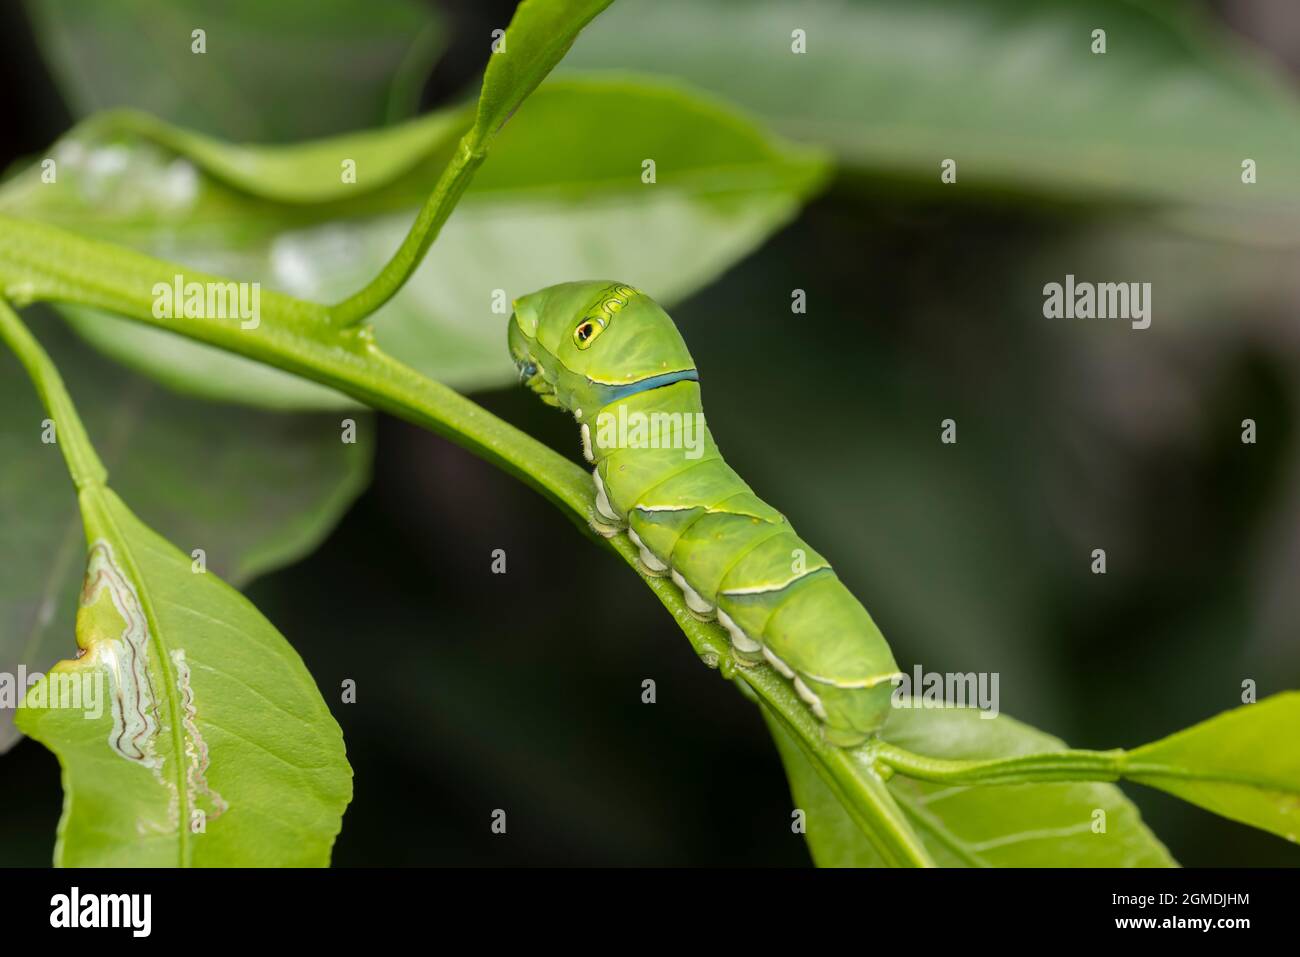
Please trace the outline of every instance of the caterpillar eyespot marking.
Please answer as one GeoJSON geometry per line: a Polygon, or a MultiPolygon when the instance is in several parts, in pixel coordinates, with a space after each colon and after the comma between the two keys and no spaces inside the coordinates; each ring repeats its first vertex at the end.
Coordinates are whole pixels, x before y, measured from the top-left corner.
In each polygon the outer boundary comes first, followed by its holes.
{"type": "Polygon", "coordinates": [[[715,663],[725,670],[767,662],[788,682],[821,722],[826,739],[837,746],[856,746],[876,732],[888,716],[897,666],[886,642],[866,611],[834,573],[829,563],[797,535],[783,515],[760,500],[722,458],[705,424],[698,457],[666,445],[602,447],[587,424],[630,413],[675,416],[703,423],[699,376],[689,352],[671,318],[649,296],[620,282],[566,282],[518,299],[508,328],[509,349],[525,384],[545,401],[568,409],[580,424],[584,457],[593,466],[592,527],[607,538],[625,530],[647,574],[670,574],[692,615],[706,620],[716,618],[730,638],[733,654],[715,663]]]}
{"type": "Polygon", "coordinates": [[[588,349],[613,320],[616,314],[637,294],[636,290],[620,284],[611,284],[603,293],[602,297],[588,314],[584,315],[574,327],[573,340],[580,350],[588,349]]]}

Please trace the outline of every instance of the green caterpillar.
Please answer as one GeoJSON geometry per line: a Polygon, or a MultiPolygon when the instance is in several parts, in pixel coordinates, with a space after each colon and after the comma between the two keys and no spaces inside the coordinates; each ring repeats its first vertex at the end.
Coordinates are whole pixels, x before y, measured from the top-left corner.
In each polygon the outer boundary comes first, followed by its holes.
{"type": "Polygon", "coordinates": [[[827,741],[846,748],[861,743],[879,728],[887,716],[897,667],[889,647],[865,609],[841,583],[827,561],[797,536],[784,516],[758,498],[722,458],[703,419],[698,371],[671,317],[647,295],[622,283],[590,281],[557,284],[515,301],[507,339],[522,381],[550,404],[571,411],[581,426],[584,456],[593,464],[597,530],[609,537],[626,529],[649,573],[672,576],[695,615],[724,625],[742,665],[766,660],[787,678],[821,721],[827,741]]]}

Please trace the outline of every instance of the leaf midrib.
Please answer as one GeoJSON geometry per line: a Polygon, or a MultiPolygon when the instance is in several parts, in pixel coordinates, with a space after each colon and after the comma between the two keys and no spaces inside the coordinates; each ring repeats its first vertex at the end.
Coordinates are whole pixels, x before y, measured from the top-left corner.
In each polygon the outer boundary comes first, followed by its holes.
{"type": "MultiPolygon", "coordinates": [[[[178,867],[188,867],[190,862],[189,820],[190,816],[189,799],[181,761],[184,751],[184,730],[179,702],[175,693],[176,677],[162,636],[151,593],[142,574],[133,549],[117,521],[106,493],[109,489],[106,484],[94,483],[83,487],[81,494],[92,509],[97,522],[111,539],[119,560],[136,590],[150,631],[150,644],[156,656],[164,681],[173,751],[172,763],[178,802],[178,867]]],[[[83,515],[87,509],[83,504],[83,515]]]]}

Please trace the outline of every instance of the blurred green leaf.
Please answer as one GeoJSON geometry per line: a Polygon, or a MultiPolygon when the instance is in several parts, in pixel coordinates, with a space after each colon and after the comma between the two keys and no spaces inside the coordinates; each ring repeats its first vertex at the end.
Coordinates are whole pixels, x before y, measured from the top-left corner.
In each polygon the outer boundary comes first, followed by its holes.
{"type": "Polygon", "coordinates": [[[665,0],[652,4],[618,4],[593,24],[575,45],[561,70],[616,67],[651,71],[689,80],[756,111],[789,136],[833,147],[845,164],[866,175],[938,186],[941,160],[956,159],[960,187],[1075,200],[1096,197],[1241,208],[1285,218],[1293,235],[1300,206],[1300,111],[1294,91],[1245,48],[1218,35],[1190,5],[1103,0],[1045,4],[1036,0],[860,0],[806,4],[785,0],[665,0]],[[1241,162],[1248,157],[1258,162],[1259,182],[1249,187],[1241,183],[1241,162]],[[792,53],[792,30],[806,31],[807,53],[792,53]],[[1106,30],[1106,53],[1092,53],[1094,29],[1106,30]]]}
{"type": "Polygon", "coordinates": [[[55,851],[56,866],[325,866],[351,794],[351,775],[340,730],[297,653],[254,606],[213,574],[194,574],[189,558],[138,520],[111,489],[89,487],[80,495],[91,558],[77,624],[77,639],[85,654],[62,662],[33,687],[17,717],[19,728],[57,754],[63,769],[64,804],[55,851]],[[85,691],[98,686],[98,704],[78,708],[56,703],[57,683],[72,675],[85,691]],[[132,712],[122,701],[142,703],[132,712]]]}
{"type": "Polygon", "coordinates": [[[1288,692],[1231,710],[1175,734],[1127,753],[1127,779],[1160,789],[1226,817],[1275,833],[1295,843],[1300,835],[1300,750],[1293,745],[1300,739],[1300,692],[1288,692]]]}
{"type": "Polygon", "coordinates": [[[410,116],[417,108],[422,84],[443,46],[443,30],[433,7],[415,0],[276,0],[226,0],[219,4],[195,0],[28,0],[26,6],[44,56],[76,116],[122,106],[134,107],[190,128],[241,140],[284,141],[323,136],[410,116]],[[205,30],[206,53],[192,53],[192,30],[205,30]]]}
{"type": "MultiPolygon", "coordinates": [[[[379,344],[420,371],[460,390],[500,386],[517,378],[504,347],[505,318],[493,305],[573,276],[610,276],[656,290],[656,298],[672,303],[710,281],[788,221],[824,179],[826,166],[820,154],[775,140],[725,106],[674,86],[621,76],[547,82],[507,126],[436,246],[406,286],[374,317],[379,344]],[[642,183],[642,161],[657,160],[657,182],[642,183]]],[[[56,149],[58,183],[41,184],[37,167],[13,178],[0,191],[0,210],[123,243],[188,266],[262,284],[314,302],[338,301],[365,285],[390,258],[473,114],[465,108],[431,115],[404,126],[286,150],[302,158],[302,175],[275,150],[252,151],[199,140],[190,161],[173,150],[196,146],[185,134],[102,121],[75,129],[56,149]],[[338,185],[338,160],[359,157],[356,185],[338,185]],[[335,201],[304,207],[306,197],[335,201]]],[[[351,404],[336,393],[250,361],[104,314],[71,309],[73,324],[102,350],[172,386],[212,397],[284,408],[338,407],[351,404]]]]}
{"type": "MultiPolygon", "coordinates": [[[[358,416],[357,444],[341,443],[339,416],[286,416],[180,398],[104,360],[53,321],[41,323],[41,337],[79,401],[87,424],[117,488],[140,503],[142,516],[185,550],[204,548],[208,569],[236,585],[305,556],[325,537],[369,479],[373,432],[367,417],[358,416]]],[[[41,444],[42,410],[29,382],[8,350],[0,350],[0,462],[0,564],[0,671],[14,674],[20,663],[35,672],[74,652],[73,633],[83,543],[74,498],[56,445],[41,444]]],[[[0,751],[15,741],[11,711],[0,709],[0,751]]]]}
{"type": "MultiPolygon", "coordinates": [[[[1176,865],[1164,847],[1142,822],[1137,810],[1115,785],[1079,783],[979,787],[934,785],[894,775],[888,787],[939,866],[970,867],[1159,867],[1176,865]]],[[[992,758],[1065,749],[1062,741],[1001,714],[989,720],[973,709],[898,709],[893,710],[881,735],[888,742],[931,757],[958,759],[992,758]]],[[[779,749],[797,807],[806,813],[807,840],[816,865],[826,867],[881,867],[883,863],[785,729],[768,716],[768,724],[779,749]]]]}

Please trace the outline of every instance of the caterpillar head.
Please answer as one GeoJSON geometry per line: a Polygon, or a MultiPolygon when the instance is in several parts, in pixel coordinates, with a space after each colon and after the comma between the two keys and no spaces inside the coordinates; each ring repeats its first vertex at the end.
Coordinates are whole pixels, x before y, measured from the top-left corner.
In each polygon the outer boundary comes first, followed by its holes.
{"type": "Polygon", "coordinates": [[[516,300],[509,328],[509,347],[522,381],[549,403],[577,412],[593,412],[619,397],[665,382],[696,378],[694,363],[671,317],[649,297],[629,285],[608,281],[582,281],[551,286],[516,300]]]}

